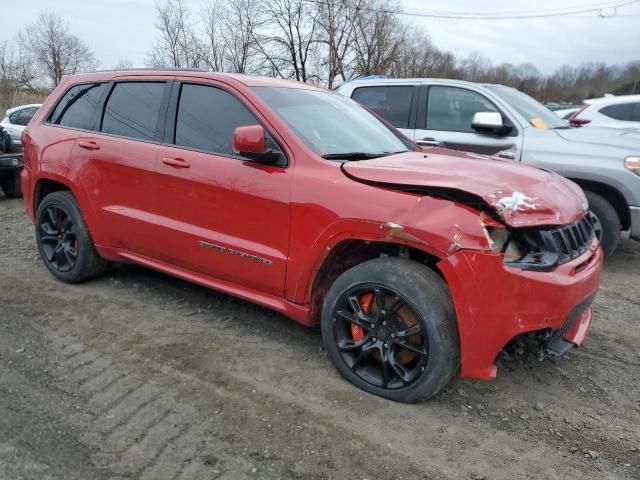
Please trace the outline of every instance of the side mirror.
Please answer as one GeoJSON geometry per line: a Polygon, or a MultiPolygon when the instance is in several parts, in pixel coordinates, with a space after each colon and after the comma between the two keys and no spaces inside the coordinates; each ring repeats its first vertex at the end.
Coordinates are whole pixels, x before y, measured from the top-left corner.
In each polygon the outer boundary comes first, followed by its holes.
{"type": "Polygon", "coordinates": [[[267,147],[266,144],[266,137],[264,128],[260,125],[248,125],[237,127],[234,132],[233,139],[233,149],[235,153],[259,163],[270,164],[279,164],[283,156],[281,152],[267,147]]]}
{"type": "Polygon", "coordinates": [[[511,127],[505,126],[502,119],[502,115],[498,112],[476,112],[473,117],[471,127],[479,133],[500,134],[507,134],[511,129],[511,127]]]}

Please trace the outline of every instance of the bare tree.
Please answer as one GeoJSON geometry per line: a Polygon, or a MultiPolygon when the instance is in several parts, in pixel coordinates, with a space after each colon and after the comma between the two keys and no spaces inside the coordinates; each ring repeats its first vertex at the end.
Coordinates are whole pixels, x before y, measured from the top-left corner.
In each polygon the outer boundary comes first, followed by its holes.
{"type": "Polygon", "coordinates": [[[356,70],[355,74],[359,76],[384,73],[388,71],[398,55],[405,40],[406,24],[401,23],[394,12],[398,10],[397,4],[386,1],[372,0],[365,0],[358,7],[354,19],[353,46],[356,65],[356,70]]]}
{"type": "Polygon", "coordinates": [[[203,61],[210,70],[217,71],[225,71],[225,58],[227,54],[227,42],[223,35],[223,30],[224,20],[227,14],[224,4],[219,0],[211,0],[209,4],[202,10],[202,18],[204,26],[204,33],[201,45],[203,61]]]}
{"type": "Polygon", "coordinates": [[[39,15],[35,22],[27,26],[24,31],[18,34],[18,43],[33,59],[46,76],[57,86],[65,75],[68,75],[96,69],[97,63],[91,51],[77,36],[69,32],[68,26],[57,13],[45,12],[39,15]]]}
{"type": "Polygon", "coordinates": [[[156,22],[155,27],[159,34],[150,53],[149,63],[153,66],[162,67],[189,68],[196,68],[200,66],[201,60],[199,40],[192,22],[192,13],[187,7],[184,0],[163,0],[156,3],[156,22]]]}
{"type": "Polygon", "coordinates": [[[255,32],[255,44],[257,49],[273,71],[279,76],[285,78],[293,78],[299,81],[306,82],[313,78],[317,79],[318,75],[311,70],[312,58],[316,51],[318,40],[316,36],[317,24],[314,17],[315,11],[310,3],[304,0],[260,0],[259,7],[264,13],[265,20],[261,27],[260,31],[255,32]]]}
{"type": "Polygon", "coordinates": [[[256,45],[256,30],[262,22],[261,18],[262,14],[259,9],[257,4],[257,0],[228,0],[225,18],[221,28],[223,37],[226,43],[226,47],[225,57],[231,71],[239,73],[251,73],[258,68],[251,64],[257,54],[256,45]]]}
{"type": "Polygon", "coordinates": [[[319,40],[324,46],[324,64],[326,71],[326,81],[328,88],[332,89],[339,79],[345,80],[351,77],[352,57],[352,42],[355,30],[355,24],[354,20],[359,12],[359,8],[364,0],[318,0],[316,4],[317,12],[316,16],[319,27],[319,40]]]}

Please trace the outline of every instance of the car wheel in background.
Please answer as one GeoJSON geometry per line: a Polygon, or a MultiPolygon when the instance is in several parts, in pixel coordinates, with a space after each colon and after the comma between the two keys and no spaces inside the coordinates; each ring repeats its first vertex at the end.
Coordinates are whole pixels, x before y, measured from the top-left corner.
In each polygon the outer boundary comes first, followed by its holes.
{"type": "Polygon", "coordinates": [[[69,283],[75,283],[84,281],[102,274],[108,269],[109,263],[100,257],[96,249],[76,200],[72,193],[67,191],[53,192],[46,196],[38,208],[35,222],[37,243],[40,254],[46,266],[57,279],[69,283]]]}
{"type": "Polygon", "coordinates": [[[322,313],[322,331],[325,347],[330,358],[340,373],[353,384],[370,393],[396,401],[412,403],[433,397],[457,372],[459,367],[459,342],[457,325],[452,302],[446,285],[436,273],[419,263],[396,257],[372,259],[345,271],[331,286],[325,298],[322,313]]]}
{"type": "Polygon", "coordinates": [[[600,241],[605,257],[609,257],[616,249],[620,239],[621,228],[621,223],[618,215],[616,211],[613,207],[605,198],[598,194],[588,191],[584,191],[588,200],[591,212],[595,215],[599,223],[596,227],[596,233],[600,241]]]}
{"type": "Polygon", "coordinates": [[[0,179],[0,186],[2,190],[7,198],[18,198],[22,196],[21,186],[20,181],[20,176],[18,172],[14,174],[0,179]]]}

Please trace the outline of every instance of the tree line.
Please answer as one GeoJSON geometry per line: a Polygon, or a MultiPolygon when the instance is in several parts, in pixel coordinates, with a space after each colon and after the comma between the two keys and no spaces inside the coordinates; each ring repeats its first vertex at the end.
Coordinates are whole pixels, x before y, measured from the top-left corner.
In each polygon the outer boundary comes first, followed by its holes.
{"type": "MultiPolygon", "coordinates": [[[[155,6],[155,38],[146,60],[148,67],[196,68],[224,72],[265,75],[313,83],[332,88],[347,80],[368,75],[384,75],[390,77],[436,77],[505,84],[519,89],[544,102],[575,102],[609,93],[640,93],[640,60],[621,65],[592,62],[574,66],[565,65],[548,75],[543,74],[531,63],[515,65],[509,63],[495,64],[478,52],[463,57],[437,47],[425,29],[407,22],[398,13],[400,7],[396,0],[210,0],[203,9],[191,9],[186,0],[158,0],[155,6]]],[[[58,84],[63,76],[96,69],[99,64],[86,44],[70,31],[63,19],[54,13],[45,12],[19,33],[15,42],[0,42],[0,108],[15,104],[20,96],[33,89],[47,89],[58,84]]],[[[124,61],[115,67],[130,67],[130,62],[124,61]]]]}

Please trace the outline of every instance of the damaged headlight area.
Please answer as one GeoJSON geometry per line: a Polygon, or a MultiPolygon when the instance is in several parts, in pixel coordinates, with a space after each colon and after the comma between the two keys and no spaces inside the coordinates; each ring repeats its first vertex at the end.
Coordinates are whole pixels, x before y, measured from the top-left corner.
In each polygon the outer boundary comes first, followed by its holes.
{"type": "Polygon", "coordinates": [[[544,271],[550,271],[560,265],[576,258],[588,250],[596,234],[598,222],[593,214],[589,213],[583,219],[568,225],[553,227],[542,227],[510,229],[506,227],[487,226],[486,228],[493,250],[501,254],[504,262],[510,266],[531,270],[544,271]]]}

